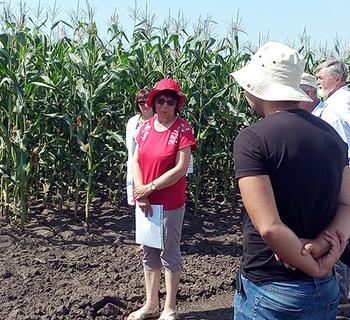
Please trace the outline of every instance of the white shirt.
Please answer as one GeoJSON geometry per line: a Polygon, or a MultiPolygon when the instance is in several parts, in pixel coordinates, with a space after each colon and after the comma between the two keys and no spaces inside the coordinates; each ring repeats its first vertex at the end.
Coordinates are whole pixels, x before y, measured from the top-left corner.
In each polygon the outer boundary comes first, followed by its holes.
{"type": "Polygon", "coordinates": [[[350,123],[350,89],[348,86],[344,86],[336,90],[330,97],[329,96],[325,102],[325,106],[330,109],[334,111],[341,117],[346,120],[349,125],[350,123]]]}
{"type": "Polygon", "coordinates": [[[136,141],[135,141],[138,130],[140,128],[141,120],[141,116],[138,114],[129,119],[127,123],[126,130],[126,144],[128,153],[127,168],[127,175],[126,179],[127,189],[127,200],[129,205],[134,205],[133,192],[133,185],[132,164],[132,160],[136,145],[136,141]]]}
{"type": "Polygon", "coordinates": [[[321,100],[320,103],[316,106],[312,112],[312,114],[320,118],[325,121],[333,127],[337,132],[343,140],[343,141],[347,143],[348,147],[348,157],[350,160],[350,147],[349,149],[350,141],[350,124],[332,108],[326,107],[325,106],[321,100]]]}
{"type": "Polygon", "coordinates": [[[325,108],[325,106],[323,102],[323,101],[320,100],[318,104],[316,106],[312,111],[311,113],[317,117],[321,117],[320,116],[325,108]]]}

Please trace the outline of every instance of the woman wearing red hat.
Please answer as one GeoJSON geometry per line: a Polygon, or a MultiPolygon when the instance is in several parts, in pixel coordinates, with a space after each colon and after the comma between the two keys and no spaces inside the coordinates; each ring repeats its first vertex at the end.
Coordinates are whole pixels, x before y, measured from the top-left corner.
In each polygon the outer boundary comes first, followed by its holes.
{"type": "Polygon", "coordinates": [[[181,265],[180,246],[181,232],[184,214],[185,194],[185,176],[189,163],[191,153],[196,147],[192,129],[189,124],[178,116],[186,97],[181,93],[178,83],[173,79],[167,78],[158,82],[155,89],[151,90],[146,104],[152,107],[156,115],[144,123],[140,129],[136,140],[138,145],[134,154],[133,163],[134,195],[140,207],[146,215],[151,215],[151,204],[163,205],[164,213],[163,238],[164,244],[164,250],[144,246],[144,253],[143,260],[146,289],[146,301],[143,307],[129,315],[128,320],[140,320],[159,316],[159,304],[158,293],[160,285],[161,270],[163,266],[165,270],[166,300],[159,320],[172,320],[177,319],[178,315],[176,308],[176,295],[180,278],[181,265]]]}

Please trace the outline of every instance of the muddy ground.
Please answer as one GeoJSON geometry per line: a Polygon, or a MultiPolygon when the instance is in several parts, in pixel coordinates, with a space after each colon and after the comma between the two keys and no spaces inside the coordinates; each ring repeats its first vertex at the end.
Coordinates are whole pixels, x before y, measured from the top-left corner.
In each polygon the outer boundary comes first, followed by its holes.
{"type": "MultiPolygon", "coordinates": [[[[70,212],[44,208],[40,205],[32,205],[33,214],[29,223],[23,229],[10,229],[4,224],[0,225],[0,319],[125,319],[130,312],[142,305],[144,293],[141,255],[135,251],[136,247],[134,240],[134,217],[127,206],[115,207],[97,200],[94,204],[90,231],[86,232],[84,224],[70,212]]],[[[228,206],[203,205],[196,216],[190,207],[186,212],[183,230],[182,252],[183,260],[183,273],[178,294],[178,304],[182,319],[232,319],[232,284],[242,251],[241,214],[228,206]]],[[[164,286],[160,293],[160,300],[164,301],[164,286]]]]}
{"type": "MultiPolygon", "coordinates": [[[[49,320],[68,319],[125,319],[130,312],[142,305],[144,294],[141,254],[135,251],[136,247],[134,240],[134,216],[127,206],[116,207],[97,199],[92,210],[91,227],[87,233],[81,217],[75,218],[71,212],[45,208],[39,204],[33,204],[31,208],[33,212],[30,222],[23,228],[12,229],[0,223],[0,319],[45,319],[49,320]]],[[[187,209],[184,222],[182,247],[183,265],[183,272],[178,295],[178,303],[181,319],[216,319],[221,320],[232,319],[232,294],[234,290],[233,280],[237,269],[242,251],[241,244],[242,236],[241,229],[242,215],[239,209],[235,210],[229,206],[203,204],[195,216],[191,208],[187,209]]],[[[342,308],[339,319],[349,319],[347,308],[342,308]]],[[[164,286],[160,293],[160,300],[164,301],[164,286]]]]}

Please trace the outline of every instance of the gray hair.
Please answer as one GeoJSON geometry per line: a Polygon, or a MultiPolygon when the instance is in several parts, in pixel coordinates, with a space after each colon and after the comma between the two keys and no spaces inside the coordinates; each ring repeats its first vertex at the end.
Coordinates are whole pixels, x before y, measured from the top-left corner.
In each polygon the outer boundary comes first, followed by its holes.
{"type": "Polygon", "coordinates": [[[326,68],[328,69],[330,74],[334,77],[336,76],[340,76],[343,82],[346,82],[348,74],[348,69],[347,67],[342,61],[334,59],[329,59],[331,60],[327,60],[316,67],[315,73],[319,72],[321,70],[326,68]]]}

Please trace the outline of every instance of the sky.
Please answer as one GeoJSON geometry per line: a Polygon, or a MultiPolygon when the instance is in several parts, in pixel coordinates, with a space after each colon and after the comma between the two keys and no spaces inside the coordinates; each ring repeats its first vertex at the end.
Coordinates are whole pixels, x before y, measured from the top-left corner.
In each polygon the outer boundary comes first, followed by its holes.
{"type": "MultiPolygon", "coordinates": [[[[212,24],[217,38],[221,38],[227,35],[227,26],[239,17],[241,28],[246,32],[241,34],[240,39],[256,45],[269,40],[291,43],[298,42],[305,29],[310,39],[311,47],[327,45],[332,46],[336,38],[340,39],[342,44],[347,45],[350,41],[350,27],[349,22],[350,0],[318,0],[296,0],[292,1],[276,0],[225,0],[178,0],[174,1],[156,0],[137,0],[137,6],[143,11],[147,10],[156,16],[156,25],[161,26],[163,21],[170,15],[176,17],[180,9],[188,23],[187,31],[191,32],[200,17],[205,18],[209,17],[216,22],[212,24]]],[[[102,35],[106,34],[108,21],[115,11],[125,31],[130,33],[134,24],[130,16],[130,8],[135,8],[135,0],[89,0],[89,4],[94,10],[98,28],[102,35]]],[[[56,0],[57,5],[60,9],[60,17],[65,21],[68,16],[67,11],[76,9],[78,0],[56,0]]],[[[28,8],[36,8],[40,0],[23,0],[28,8]]],[[[53,5],[54,0],[41,0],[41,4],[45,8],[53,5]]],[[[80,0],[80,8],[86,8],[86,2],[80,0]]],[[[19,3],[11,0],[12,7],[16,7],[19,3]]],[[[10,1],[4,0],[6,4],[10,1]]]]}

